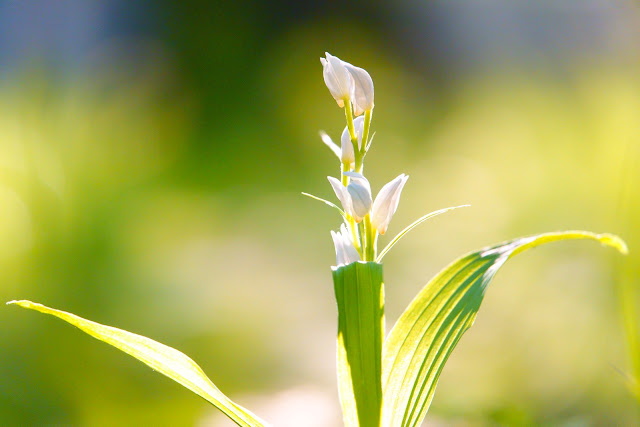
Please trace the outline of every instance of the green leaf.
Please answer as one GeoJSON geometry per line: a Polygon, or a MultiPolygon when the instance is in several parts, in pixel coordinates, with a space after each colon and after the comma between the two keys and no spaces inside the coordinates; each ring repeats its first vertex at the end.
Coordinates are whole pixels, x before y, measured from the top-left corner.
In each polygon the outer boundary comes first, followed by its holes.
{"type": "Polygon", "coordinates": [[[338,386],[343,410],[344,422],[346,426],[379,427],[382,400],[381,369],[381,359],[384,330],[384,297],[382,265],[374,262],[357,262],[333,269],[334,286],[338,308],[338,386]]]}
{"type": "Polygon", "coordinates": [[[324,199],[305,192],[302,192],[301,194],[315,200],[322,202],[327,205],[337,210],[345,220],[346,222],[347,218],[346,213],[339,207],[333,203],[324,199]]]}
{"type": "Polygon", "coordinates": [[[238,425],[246,427],[263,426],[268,425],[249,411],[231,401],[217,388],[194,361],[184,354],[172,348],[145,337],[112,327],[93,322],[82,318],[70,313],[50,308],[40,304],[25,300],[7,302],[19,306],[55,316],[73,325],[97,339],[107,343],[132,356],[159,372],[172,379],[214,405],[238,425]]]}
{"type": "Polygon", "coordinates": [[[451,207],[438,210],[427,214],[419,218],[412,223],[395,236],[389,243],[381,252],[376,259],[376,262],[381,262],[382,258],[393,248],[396,243],[410,231],[417,226],[429,219],[452,210],[464,207],[468,207],[472,205],[461,205],[459,206],[451,207]]]}
{"type": "Polygon", "coordinates": [[[410,304],[395,325],[384,344],[382,377],[383,393],[382,427],[419,426],[430,405],[441,372],[448,358],[463,334],[473,323],[488,285],[500,267],[511,257],[525,250],[547,242],[569,239],[593,239],[626,253],[627,249],[623,241],[616,236],[578,231],[566,231],[516,239],[471,253],[453,262],[428,283],[410,304]]]}

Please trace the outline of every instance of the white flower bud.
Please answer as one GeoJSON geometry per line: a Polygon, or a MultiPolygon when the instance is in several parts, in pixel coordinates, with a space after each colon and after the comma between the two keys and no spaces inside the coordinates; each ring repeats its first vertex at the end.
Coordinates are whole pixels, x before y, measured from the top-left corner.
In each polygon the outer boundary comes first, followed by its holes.
{"type": "Polygon", "coordinates": [[[348,192],[346,187],[337,179],[333,177],[327,177],[337,197],[340,201],[342,205],[344,212],[349,215],[352,215],[352,207],[351,198],[348,192]]]}
{"type": "Polygon", "coordinates": [[[347,265],[361,260],[360,256],[355,248],[349,232],[344,223],[342,224],[339,232],[330,231],[333,240],[336,254],[336,265],[338,266],[347,265]]]}
{"type": "Polygon", "coordinates": [[[401,193],[402,190],[408,178],[406,174],[401,174],[393,180],[382,187],[373,204],[371,212],[371,223],[374,229],[376,229],[380,235],[383,235],[386,231],[390,221],[397,209],[401,193]]]}
{"type": "Polygon", "coordinates": [[[343,174],[352,177],[347,187],[347,190],[351,199],[352,215],[357,222],[361,222],[364,217],[368,214],[372,206],[372,200],[370,184],[366,178],[361,174],[353,172],[346,172],[343,174]]]}
{"type": "Polygon", "coordinates": [[[345,66],[345,63],[338,58],[331,55],[325,52],[326,58],[319,58],[323,67],[323,75],[325,83],[334,99],[335,99],[340,108],[344,107],[344,102],[349,100],[353,97],[354,91],[354,80],[351,74],[345,66]]]}
{"type": "MultiPolygon", "coordinates": [[[[355,155],[352,142],[351,141],[350,134],[347,126],[343,131],[341,138],[341,159],[343,163],[348,163],[350,164],[355,162],[355,155]]],[[[358,146],[360,150],[362,146],[362,140],[364,124],[364,117],[361,116],[354,119],[354,131],[357,136],[358,146]]]]}
{"type": "Polygon", "coordinates": [[[374,87],[373,82],[368,72],[361,68],[357,67],[345,62],[345,66],[353,78],[354,82],[354,92],[352,101],[354,106],[354,113],[357,117],[365,111],[373,109],[374,105],[374,87]]]}

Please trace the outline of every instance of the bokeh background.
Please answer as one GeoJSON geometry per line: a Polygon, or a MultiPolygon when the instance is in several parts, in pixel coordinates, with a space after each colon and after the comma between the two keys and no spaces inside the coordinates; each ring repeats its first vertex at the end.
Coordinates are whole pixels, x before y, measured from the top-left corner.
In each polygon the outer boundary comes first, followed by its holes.
{"type": "MultiPolygon", "coordinates": [[[[301,190],[332,199],[326,176],[338,174],[337,161],[317,136],[322,128],[337,140],[345,122],[323,83],[319,58],[326,50],[369,71],[376,85],[375,140],[365,168],[375,190],[402,171],[411,175],[388,234],[392,235],[425,212],[469,202],[473,206],[435,219],[408,235],[385,260],[389,325],[433,274],[462,253],[518,236],[571,228],[619,233],[632,249],[626,259],[591,242],[561,242],[518,257],[503,269],[492,284],[474,327],[468,332],[447,364],[425,425],[636,425],[639,409],[629,389],[640,354],[632,352],[640,266],[640,6],[628,0],[410,2],[185,1],[27,0],[0,2],[0,300],[31,299],[154,338],[192,356],[226,394],[278,426],[340,426],[335,377],[336,312],[329,266],[335,262],[329,230],[340,225],[335,211],[300,195],[301,190]]],[[[0,309],[0,425],[111,425],[230,426],[210,405],[138,362],[52,318],[3,305],[0,309]]]]}

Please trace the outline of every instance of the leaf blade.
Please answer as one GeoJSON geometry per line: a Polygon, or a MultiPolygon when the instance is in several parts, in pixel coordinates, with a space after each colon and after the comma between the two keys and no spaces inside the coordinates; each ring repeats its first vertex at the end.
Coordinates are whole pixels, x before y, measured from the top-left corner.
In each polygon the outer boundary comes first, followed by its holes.
{"type": "Polygon", "coordinates": [[[349,427],[379,427],[382,400],[381,369],[382,346],[384,331],[384,294],[382,265],[374,262],[357,262],[333,269],[334,286],[338,310],[338,386],[345,425],[349,427]]]}
{"type": "Polygon", "coordinates": [[[327,200],[321,198],[317,196],[305,192],[301,192],[301,194],[312,199],[319,201],[337,210],[346,222],[347,221],[348,221],[346,214],[342,209],[335,204],[327,200]]]}
{"type": "Polygon", "coordinates": [[[465,255],[444,269],[421,290],[396,323],[384,344],[382,373],[383,395],[382,426],[393,426],[414,427],[422,422],[431,402],[441,372],[449,356],[464,333],[473,323],[488,285],[499,269],[508,259],[525,250],[548,242],[570,239],[592,239],[617,249],[623,254],[627,253],[626,244],[616,236],[578,231],[549,233],[512,240],[465,255]]]}
{"type": "Polygon", "coordinates": [[[376,262],[380,263],[382,259],[393,247],[396,243],[410,231],[417,226],[429,219],[452,210],[465,207],[469,207],[472,205],[464,204],[466,205],[461,205],[442,209],[429,213],[419,218],[405,228],[392,239],[376,258],[376,262]]]}
{"type": "Polygon", "coordinates": [[[150,367],[177,382],[206,400],[215,406],[237,424],[244,427],[260,427],[268,425],[246,409],[233,402],[216,387],[196,363],[182,352],[143,336],[109,326],[90,321],[70,313],[55,309],[26,300],[20,300],[7,302],[21,307],[57,317],[99,340],[111,345],[141,361],[150,367]]]}

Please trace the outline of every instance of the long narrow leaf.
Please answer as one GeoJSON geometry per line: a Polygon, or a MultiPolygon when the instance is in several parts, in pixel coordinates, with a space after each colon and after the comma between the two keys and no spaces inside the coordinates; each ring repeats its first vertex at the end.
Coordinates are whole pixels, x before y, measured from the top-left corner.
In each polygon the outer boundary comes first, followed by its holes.
{"type": "Polygon", "coordinates": [[[384,331],[384,297],[382,264],[370,262],[356,262],[333,270],[334,285],[338,311],[338,385],[344,420],[346,427],[379,427],[382,400],[381,369],[382,346],[384,331]]]}
{"type": "Polygon", "coordinates": [[[337,210],[343,218],[347,221],[347,217],[345,212],[339,207],[333,203],[314,195],[304,192],[301,193],[301,194],[310,198],[321,202],[337,210]]]}
{"type": "Polygon", "coordinates": [[[172,348],[145,337],[112,327],[93,322],[82,318],[70,313],[50,308],[40,304],[25,300],[20,300],[7,303],[34,310],[60,318],[97,339],[111,345],[141,361],[155,370],[165,375],[203,398],[215,406],[237,424],[244,427],[255,427],[266,426],[267,424],[249,411],[233,402],[222,393],[211,381],[194,361],[184,354],[172,348]]]}
{"type": "Polygon", "coordinates": [[[511,257],[525,250],[547,242],[569,239],[593,239],[626,253],[627,249],[623,241],[616,236],[578,231],[567,231],[522,238],[470,253],[457,260],[443,270],[427,284],[411,303],[396,323],[384,344],[382,377],[383,395],[382,427],[417,426],[422,422],[432,400],[439,376],[449,356],[463,334],[473,323],[488,285],[500,267],[511,257]]]}
{"type": "Polygon", "coordinates": [[[419,218],[404,229],[393,238],[389,243],[380,253],[376,259],[376,262],[380,263],[382,259],[399,240],[410,231],[415,227],[425,221],[431,218],[455,209],[472,206],[470,205],[461,205],[459,206],[451,207],[438,210],[427,214],[419,218]]]}

